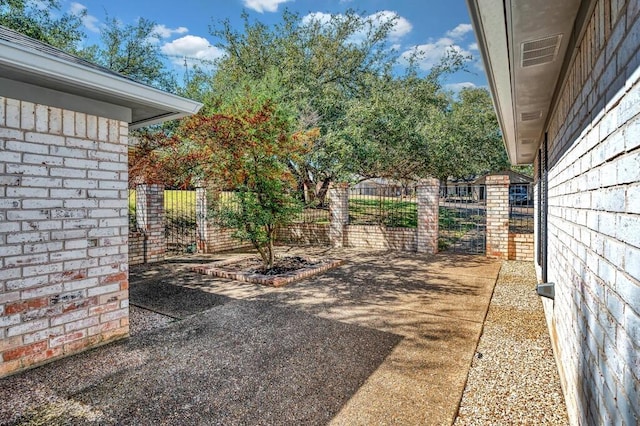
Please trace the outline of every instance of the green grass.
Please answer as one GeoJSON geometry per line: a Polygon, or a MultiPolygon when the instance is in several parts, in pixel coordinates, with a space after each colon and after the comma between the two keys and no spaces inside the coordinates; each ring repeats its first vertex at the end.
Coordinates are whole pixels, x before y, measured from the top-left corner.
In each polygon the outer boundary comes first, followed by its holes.
{"type": "MultiPolygon", "coordinates": [[[[185,215],[190,214],[195,214],[196,204],[196,198],[195,191],[171,190],[164,190],[164,205],[165,211],[172,211],[183,212],[185,215]]],[[[136,190],[129,190],[128,205],[130,214],[135,214],[136,206],[136,190]]]]}
{"type": "MultiPolygon", "coordinates": [[[[188,227],[195,226],[196,198],[196,191],[170,190],[164,190],[164,198],[165,220],[176,227],[188,227]]],[[[128,198],[129,220],[130,228],[136,228],[136,199],[137,195],[135,190],[130,190],[128,198]]]]}
{"type": "Polygon", "coordinates": [[[380,224],[390,227],[417,228],[417,204],[415,200],[387,198],[372,196],[357,196],[349,198],[349,211],[350,223],[355,225],[380,224]]]}

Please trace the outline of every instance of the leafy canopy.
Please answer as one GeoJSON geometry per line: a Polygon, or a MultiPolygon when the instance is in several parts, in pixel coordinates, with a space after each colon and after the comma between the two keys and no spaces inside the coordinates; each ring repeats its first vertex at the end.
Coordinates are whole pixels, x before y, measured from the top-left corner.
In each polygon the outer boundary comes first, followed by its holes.
{"type": "Polygon", "coordinates": [[[297,161],[308,152],[310,141],[317,137],[317,130],[296,131],[292,116],[285,106],[277,103],[279,87],[247,84],[234,95],[224,100],[218,105],[217,112],[209,115],[199,114],[182,121],[171,137],[161,134],[147,135],[132,159],[133,163],[131,170],[135,176],[143,176],[144,180],[158,179],[165,182],[171,177],[186,180],[195,177],[202,182],[215,189],[234,189],[232,203],[221,203],[212,210],[214,219],[219,225],[234,229],[234,237],[251,243],[259,252],[266,267],[272,267],[274,260],[273,246],[277,228],[290,222],[301,207],[294,195],[295,181],[287,165],[290,161],[297,161]]]}
{"type": "Polygon", "coordinates": [[[61,13],[61,6],[59,0],[41,0],[37,2],[29,0],[0,0],[0,25],[1,25],[73,54],[79,53],[79,44],[86,36],[81,29],[82,23],[82,15],[74,15],[66,13],[61,13]]]}

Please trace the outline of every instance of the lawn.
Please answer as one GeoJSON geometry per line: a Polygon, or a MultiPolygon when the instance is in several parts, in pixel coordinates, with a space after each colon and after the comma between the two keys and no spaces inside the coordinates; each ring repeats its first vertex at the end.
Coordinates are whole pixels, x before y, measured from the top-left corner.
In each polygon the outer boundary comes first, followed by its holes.
{"type": "MultiPolygon", "coordinates": [[[[188,214],[189,213],[195,214],[196,202],[196,191],[172,190],[164,190],[164,205],[165,211],[172,210],[183,211],[188,214]]],[[[129,190],[128,202],[130,215],[134,213],[136,209],[136,190],[129,190]]]]}
{"type": "MultiPolygon", "coordinates": [[[[164,210],[165,220],[171,223],[175,226],[186,227],[195,227],[196,191],[172,190],[164,190],[164,210]]],[[[136,228],[136,190],[129,190],[128,202],[129,216],[129,224],[130,228],[136,228]]]]}
{"type": "Polygon", "coordinates": [[[350,223],[355,225],[382,224],[388,227],[417,228],[417,204],[415,199],[382,197],[362,195],[349,197],[349,213],[350,223]]]}

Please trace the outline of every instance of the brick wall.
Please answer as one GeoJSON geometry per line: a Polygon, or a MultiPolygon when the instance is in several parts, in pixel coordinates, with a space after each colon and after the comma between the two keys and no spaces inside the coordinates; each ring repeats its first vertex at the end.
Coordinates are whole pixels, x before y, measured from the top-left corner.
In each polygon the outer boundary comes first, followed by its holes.
{"type": "Polygon", "coordinates": [[[508,260],[530,261],[534,261],[534,234],[525,234],[509,233],[508,248],[508,260]]]}
{"type": "Polygon", "coordinates": [[[345,228],[349,221],[349,196],[347,184],[339,184],[329,189],[327,195],[329,200],[330,220],[329,236],[332,247],[343,247],[345,243],[345,238],[344,234],[345,228]]]}
{"type": "Polygon", "coordinates": [[[128,257],[129,265],[136,265],[145,263],[145,239],[144,235],[140,232],[136,231],[137,232],[130,231],[128,235],[129,240],[128,249],[128,257]]]}
{"type": "Polygon", "coordinates": [[[417,230],[410,228],[389,228],[384,226],[366,225],[347,225],[345,229],[345,246],[353,248],[388,249],[406,251],[417,251],[417,230]]]}
{"type": "Polygon", "coordinates": [[[486,253],[487,257],[502,259],[508,259],[509,247],[509,175],[491,175],[486,177],[486,253]]]}
{"type": "Polygon", "coordinates": [[[136,186],[136,225],[139,232],[133,232],[129,234],[130,241],[129,250],[129,260],[130,264],[161,262],[165,259],[166,251],[164,200],[164,186],[155,184],[142,184],[136,186]]]}
{"type": "Polygon", "coordinates": [[[316,245],[325,246],[330,245],[329,230],[329,224],[305,223],[293,223],[277,230],[277,243],[282,244],[316,245]]]}
{"type": "Polygon", "coordinates": [[[427,253],[434,254],[438,252],[439,222],[439,203],[440,183],[438,179],[426,179],[420,182],[416,189],[417,201],[418,202],[417,211],[418,220],[416,238],[416,251],[423,253],[427,253]]]}
{"type": "Polygon", "coordinates": [[[556,284],[556,299],[544,302],[571,422],[575,424],[638,424],[640,420],[640,52],[640,1],[603,1],[598,1],[592,15],[587,16],[586,30],[570,64],[548,127],[549,152],[548,281],[556,284]]]}
{"type": "Polygon", "coordinates": [[[207,223],[207,228],[206,253],[213,253],[238,249],[248,247],[252,247],[250,243],[241,241],[232,237],[233,231],[232,229],[222,228],[211,223],[207,223]]]}
{"type": "Polygon", "coordinates": [[[127,154],[127,123],[71,111],[0,97],[0,245],[2,252],[0,260],[0,376],[4,375],[111,340],[128,335],[127,154]]]}

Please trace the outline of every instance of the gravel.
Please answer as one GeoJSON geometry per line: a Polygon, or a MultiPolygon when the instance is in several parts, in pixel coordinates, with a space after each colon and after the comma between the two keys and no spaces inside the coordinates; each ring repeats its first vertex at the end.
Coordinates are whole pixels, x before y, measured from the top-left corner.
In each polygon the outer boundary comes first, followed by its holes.
{"type": "Polygon", "coordinates": [[[164,327],[176,320],[174,318],[146,309],[132,305],[129,306],[130,322],[130,335],[134,336],[139,334],[145,332],[164,327]]]}
{"type": "Polygon", "coordinates": [[[493,295],[484,327],[468,377],[455,425],[518,424],[568,425],[565,405],[540,298],[535,293],[536,278],[534,268],[531,262],[508,261],[503,263],[493,295]]]}

